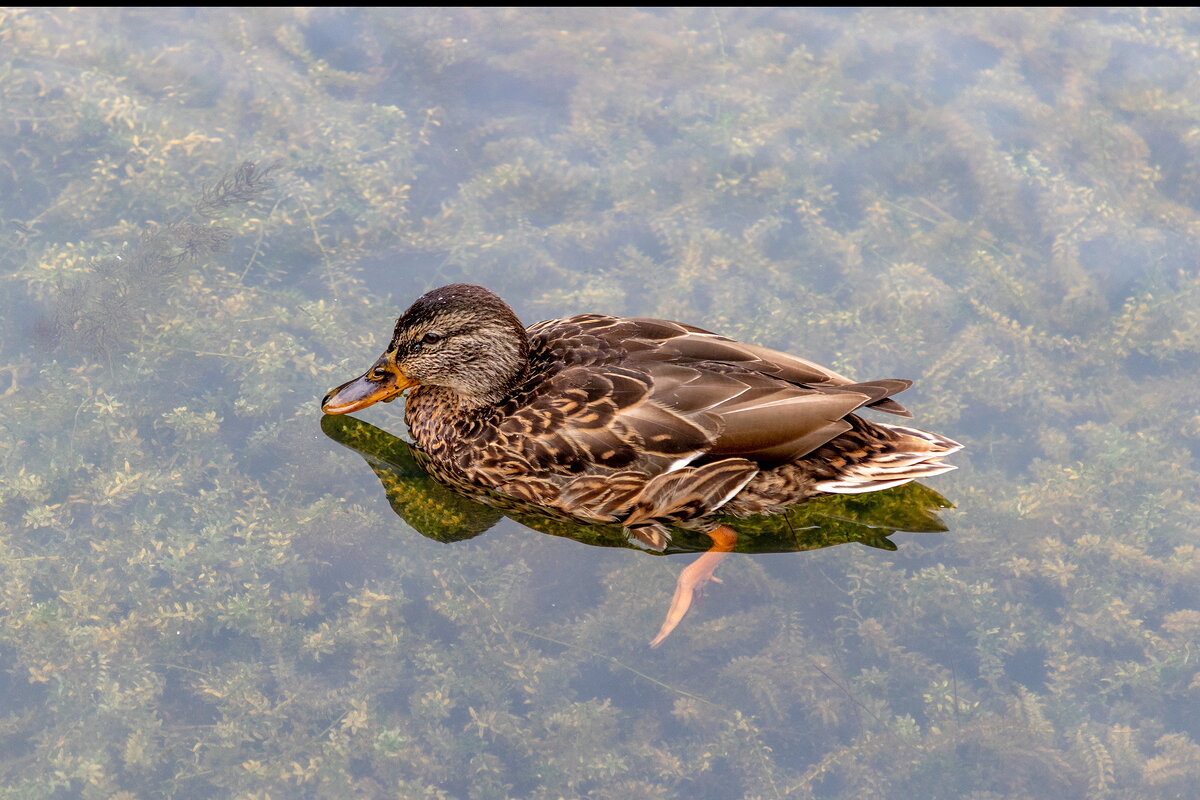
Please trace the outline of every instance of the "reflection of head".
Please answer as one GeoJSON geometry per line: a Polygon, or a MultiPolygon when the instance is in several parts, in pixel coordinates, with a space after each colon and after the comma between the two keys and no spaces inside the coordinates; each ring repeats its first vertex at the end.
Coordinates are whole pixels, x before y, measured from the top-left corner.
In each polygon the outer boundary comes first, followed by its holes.
{"type": "Polygon", "coordinates": [[[322,431],[333,440],[359,453],[365,459],[380,481],[392,509],[411,527],[427,537],[444,542],[459,541],[472,538],[489,529],[502,515],[497,511],[463,497],[437,482],[420,468],[413,457],[408,443],[380,429],[351,417],[322,416],[322,431]]]}

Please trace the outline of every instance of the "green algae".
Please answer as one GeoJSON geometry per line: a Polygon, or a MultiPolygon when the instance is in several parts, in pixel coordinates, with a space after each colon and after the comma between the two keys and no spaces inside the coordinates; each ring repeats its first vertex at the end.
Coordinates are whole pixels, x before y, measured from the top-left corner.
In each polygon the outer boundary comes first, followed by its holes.
{"type": "Polygon", "coordinates": [[[0,10],[0,785],[0,797],[687,797],[1174,798],[1194,793],[1200,744],[1198,478],[1200,93],[1195,10],[585,10],[81,10],[0,10]],[[403,530],[359,460],[316,432],[317,398],[379,349],[398,310],[424,290],[457,279],[487,284],[528,319],[589,310],[675,318],[817,359],[856,376],[911,377],[917,422],[968,444],[936,486],[958,505],[947,535],[893,536],[900,549],[839,548],[728,559],[724,580],[659,651],[645,648],[681,561],[579,544],[499,524],[486,537],[445,545],[403,530]],[[247,160],[280,166],[269,186],[219,207],[203,201],[247,160]]]}

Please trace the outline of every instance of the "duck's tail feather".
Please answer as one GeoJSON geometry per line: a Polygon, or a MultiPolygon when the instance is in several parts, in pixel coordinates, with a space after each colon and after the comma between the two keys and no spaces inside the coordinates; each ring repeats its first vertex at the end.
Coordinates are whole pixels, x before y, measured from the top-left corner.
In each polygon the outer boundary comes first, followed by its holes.
{"type": "Polygon", "coordinates": [[[942,462],[943,458],[961,449],[963,445],[944,436],[909,427],[873,423],[873,427],[882,429],[886,436],[881,449],[858,462],[845,465],[835,477],[815,483],[817,491],[842,494],[866,493],[888,488],[953,470],[955,466],[942,462]]]}

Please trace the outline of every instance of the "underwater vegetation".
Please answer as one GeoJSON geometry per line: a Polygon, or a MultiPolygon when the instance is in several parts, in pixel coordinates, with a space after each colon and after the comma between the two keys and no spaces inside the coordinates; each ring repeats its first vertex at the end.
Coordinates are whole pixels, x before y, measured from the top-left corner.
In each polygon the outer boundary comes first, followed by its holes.
{"type": "MultiPolygon", "coordinates": [[[[1200,15],[1194,10],[679,10],[101,9],[0,9],[0,798],[268,797],[603,798],[1184,798],[1200,780],[1200,474],[1200,167],[1200,15]],[[949,533],[893,534],[896,551],[854,546],[731,556],[707,599],[660,650],[644,647],[684,556],[655,558],[623,548],[588,547],[501,520],[484,535],[448,544],[421,536],[436,516],[398,518],[359,458],[321,434],[317,400],[379,342],[405,302],[430,287],[463,280],[494,287],[526,321],[585,310],[684,319],[745,341],[804,353],[845,373],[917,379],[906,401],[925,425],[969,445],[939,487],[959,508],[941,512],[949,533]]],[[[476,509],[441,532],[491,526],[476,509]]],[[[396,430],[400,416],[387,408],[375,420],[396,430]]]]}

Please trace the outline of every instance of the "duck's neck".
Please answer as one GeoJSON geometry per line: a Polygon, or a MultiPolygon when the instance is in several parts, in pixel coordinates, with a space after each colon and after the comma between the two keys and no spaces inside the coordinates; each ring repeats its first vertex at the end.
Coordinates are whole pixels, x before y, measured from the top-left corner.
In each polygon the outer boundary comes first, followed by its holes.
{"type": "Polygon", "coordinates": [[[498,405],[482,403],[469,404],[453,389],[435,386],[419,386],[410,391],[406,397],[404,417],[414,443],[424,451],[448,461],[455,461],[468,450],[464,443],[478,438],[481,431],[497,423],[497,417],[502,414],[498,405]]]}
{"type": "Polygon", "coordinates": [[[500,319],[489,337],[480,337],[481,344],[477,352],[468,352],[462,365],[467,368],[458,370],[455,384],[449,385],[459,408],[465,411],[477,411],[485,407],[498,405],[508,397],[528,374],[530,345],[526,331],[517,318],[509,313],[509,319],[500,319]]]}

